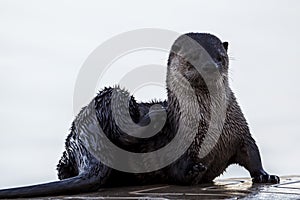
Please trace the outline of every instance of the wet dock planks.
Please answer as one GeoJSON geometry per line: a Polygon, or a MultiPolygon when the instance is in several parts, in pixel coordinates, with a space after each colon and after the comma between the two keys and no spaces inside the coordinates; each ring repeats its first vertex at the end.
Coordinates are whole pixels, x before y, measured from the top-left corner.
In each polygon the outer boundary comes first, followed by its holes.
{"type": "Polygon", "coordinates": [[[116,199],[133,200],[140,199],[145,200],[147,199],[160,200],[177,199],[175,200],[184,199],[238,199],[242,198],[247,200],[250,199],[270,199],[274,200],[289,199],[300,199],[300,176],[285,176],[281,178],[281,183],[273,185],[252,184],[251,179],[247,178],[218,179],[212,184],[205,184],[193,186],[156,185],[128,187],[110,188],[102,189],[96,192],[69,196],[60,196],[44,198],[33,198],[36,199],[47,199],[51,200],[68,199],[85,199],[89,200],[98,199],[116,199]]]}

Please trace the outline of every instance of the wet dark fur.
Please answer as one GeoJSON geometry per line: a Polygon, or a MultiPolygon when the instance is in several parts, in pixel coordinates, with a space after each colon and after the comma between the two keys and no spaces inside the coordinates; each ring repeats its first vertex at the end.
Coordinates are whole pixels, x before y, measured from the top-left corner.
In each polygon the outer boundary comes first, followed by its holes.
{"type": "MultiPolygon", "coordinates": [[[[264,171],[262,166],[258,148],[249,131],[248,125],[232,91],[229,86],[228,79],[228,67],[229,61],[227,53],[228,46],[227,42],[222,43],[218,38],[210,34],[189,33],[187,35],[201,45],[208,53],[212,59],[212,62],[218,66],[220,76],[214,84],[220,84],[225,90],[228,105],[226,110],[225,121],[220,137],[212,150],[203,158],[199,159],[198,155],[201,150],[203,140],[207,132],[211,114],[211,105],[216,103],[217,107],[219,102],[218,98],[212,99],[209,94],[208,87],[199,73],[190,75],[190,68],[194,68],[185,58],[171,52],[168,64],[167,84],[168,92],[168,118],[174,118],[172,124],[178,123],[179,110],[177,100],[170,90],[172,84],[178,85],[170,80],[174,76],[169,74],[173,70],[170,66],[176,65],[175,68],[179,72],[187,79],[195,92],[200,110],[198,112],[202,114],[202,118],[199,122],[199,129],[194,141],[187,152],[184,161],[188,159],[196,163],[202,163],[207,169],[200,172],[195,181],[189,180],[193,183],[199,183],[210,182],[216,177],[223,173],[226,168],[232,164],[238,164],[246,168],[249,172],[254,182],[265,183],[279,183],[279,177],[273,175],[269,175],[264,171]],[[174,62],[175,58],[178,61],[174,62]]],[[[178,39],[172,47],[173,51],[180,51],[181,46],[176,45],[178,39]]],[[[174,88],[180,90],[180,84],[174,88]]],[[[183,94],[180,99],[187,98],[183,94]]]]}
{"type": "MultiPolygon", "coordinates": [[[[211,115],[210,104],[216,100],[210,98],[207,86],[200,75],[190,73],[189,69],[194,67],[185,58],[174,53],[181,47],[174,44],[169,58],[167,79],[168,101],[163,102],[138,103],[127,92],[117,87],[103,89],[95,98],[91,109],[95,109],[98,123],[103,129],[107,137],[115,144],[124,149],[135,152],[146,152],[158,149],[171,141],[178,128],[178,124],[181,113],[178,100],[170,89],[172,82],[170,72],[173,67],[189,81],[196,93],[198,105],[200,109],[198,112],[203,114],[203,118],[199,122],[197,128],[198,132],[188,151],[172,164],[158,171],[145,174],[131,174],[117,171],[102,164],[89,152],[78,136],[78,128],[85,129],[85,116],[90,108],[84,107],[73,122],[71,132],[66,140],[66,149],[57,167],[58,176],[61,181],[46,184],[15,189],[0,190],[0,198],[10,198],[52,195],[85,192],[97,190],[101,187],[136,184],[162,183],[183,184],[193,184],[209,182],[222,173],[231,164],[239,164],[248,170],[254,182],[265,183],[279,183],[279,177],[269,175],[263,170],[258,149],[251,135],[246,121],[233,93],[228,84],[228,60],[227,51],[228,43],[223,43],[215,36],[208,34],[191,33],[186,35],[193,39],[204,47],[219,67],[221,82],[225,88],[228,104],[225,123],[220,137],[216,145],[208,155],[200,159],[198,155],[201,150],[203,141],[208,128],[208,124],[211,115]],[[111,93],[115,90],[125,94],[130,102],[129,110],[132,120],[136,123],[149,123],[148,111],[151,105],[158,103],[167,111],[167,121],[161,132],[149,139],[137,139],[124,133],[117,127],[112,118],[110,107],[111,93]]],[[[186,98],[183,93],[182,99],[186,98]]]]}

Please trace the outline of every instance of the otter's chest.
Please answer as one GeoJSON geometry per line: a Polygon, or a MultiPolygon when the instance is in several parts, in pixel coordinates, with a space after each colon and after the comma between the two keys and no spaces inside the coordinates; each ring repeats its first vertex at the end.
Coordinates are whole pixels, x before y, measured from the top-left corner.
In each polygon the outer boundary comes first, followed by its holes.
{"type": "MultiPolygon", "coordinates": [[[[188,151],[201,159],[206,157],[209,155],[214,154],[215,151],[227,151],[226,142],[226,138],[231,138],[226,135],[228,134],[224,128],[226,117],[226,102],[221,99],[212,99],[204,97],[194,96],[187,96],[181,99],[180,106],[181,104],[180,110],[181,118],[180,116],[181,123],[185,125],[185,134],[189,136],[193,135],[194,136],[193,142],[188,151]],[[192,132],[196,132],[194,135],[192,132]]],[[[231,139],[234,140],[234,138],[231,139]]]]}

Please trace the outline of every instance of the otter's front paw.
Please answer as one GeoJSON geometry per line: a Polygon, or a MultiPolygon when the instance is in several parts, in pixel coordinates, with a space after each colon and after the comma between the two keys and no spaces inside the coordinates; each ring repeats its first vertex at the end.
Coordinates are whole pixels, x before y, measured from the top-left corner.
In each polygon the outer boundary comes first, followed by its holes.
{"type": "Polygon", "coordinates": [[[193,176],[197,175],[202,172],[206,170],[206,167],[200,163],[199,163],[197,164],[196,164],[192,166],[190,166],[190,169],[187,169],[187,176],[193,176]]]}
{"type": "Polygon", "coordinates": [[[199,180],[202,175],[202,172],[206,171],[207,169],[205,166],[200,163],[199,163],[192,165],[187,168],[186,171],[185,179],[187,180],[186,183],[189,184],[194,185],[192,184],[197,184],[199,180]]]}
{"type": "Polygon", "coordinates": [[[276,184],[280,182],[280,178],[278,176],[274,175],[270,175],[266,174],[267,175],[259,175],[252,178],[253,183],[271,183],[276,184]]]}

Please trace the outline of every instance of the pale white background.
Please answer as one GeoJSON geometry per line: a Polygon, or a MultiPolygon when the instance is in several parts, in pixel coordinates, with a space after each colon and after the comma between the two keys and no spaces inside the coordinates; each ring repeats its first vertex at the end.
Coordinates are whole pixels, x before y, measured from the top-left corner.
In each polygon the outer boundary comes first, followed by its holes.
{"type": "MultiPolygon", "coordinates": [[[[230,66],[231,85],[248,120],[254,137],[259,145],[265,168],[271,173],[282,175],[299,174],[300,109],[299,105],[300,95],[299,83],[300,63],[299,53],[300,37],[299,21],[300,17],[300,1],[295,0],[269,1],[200,1],[196,0],[177,1],[173,0],[163,1],[122,1],[16,1],[0,0],[0,188],[44,182],[56,179],[56,165],[62,153],[65,139],[74,116],[73,109],[73,94],[76,78],[83,63],[90,53],[103,42],[115,35],[139,28],[158,28],[167,29],[183,33],[192,31],[214,33],[223,40],[229,41],[229,53],[232,58],[230,66]]],[[[154,62],[165,66],[167,54],[152,52],[144,53],[145,59],[143,64],[154,62]]],[[[152,87],[151,92],[146,92],[141,89],[137,95],[139,100],[145,100],[155,96],[165,98],[163,88],[157,88],[157,94],[152,87]]],[[[231,177],[248,176],[247,172],[239,167],[230,167],[222,177],[231,177]]],[[[117,81],[113,73],[106,76],[107,82],[99,83],[99,88],[117,81]]],[[[132,58],[118,62],[126,66],[142,64],[138,62],[131,64],[132,58]]]]}

